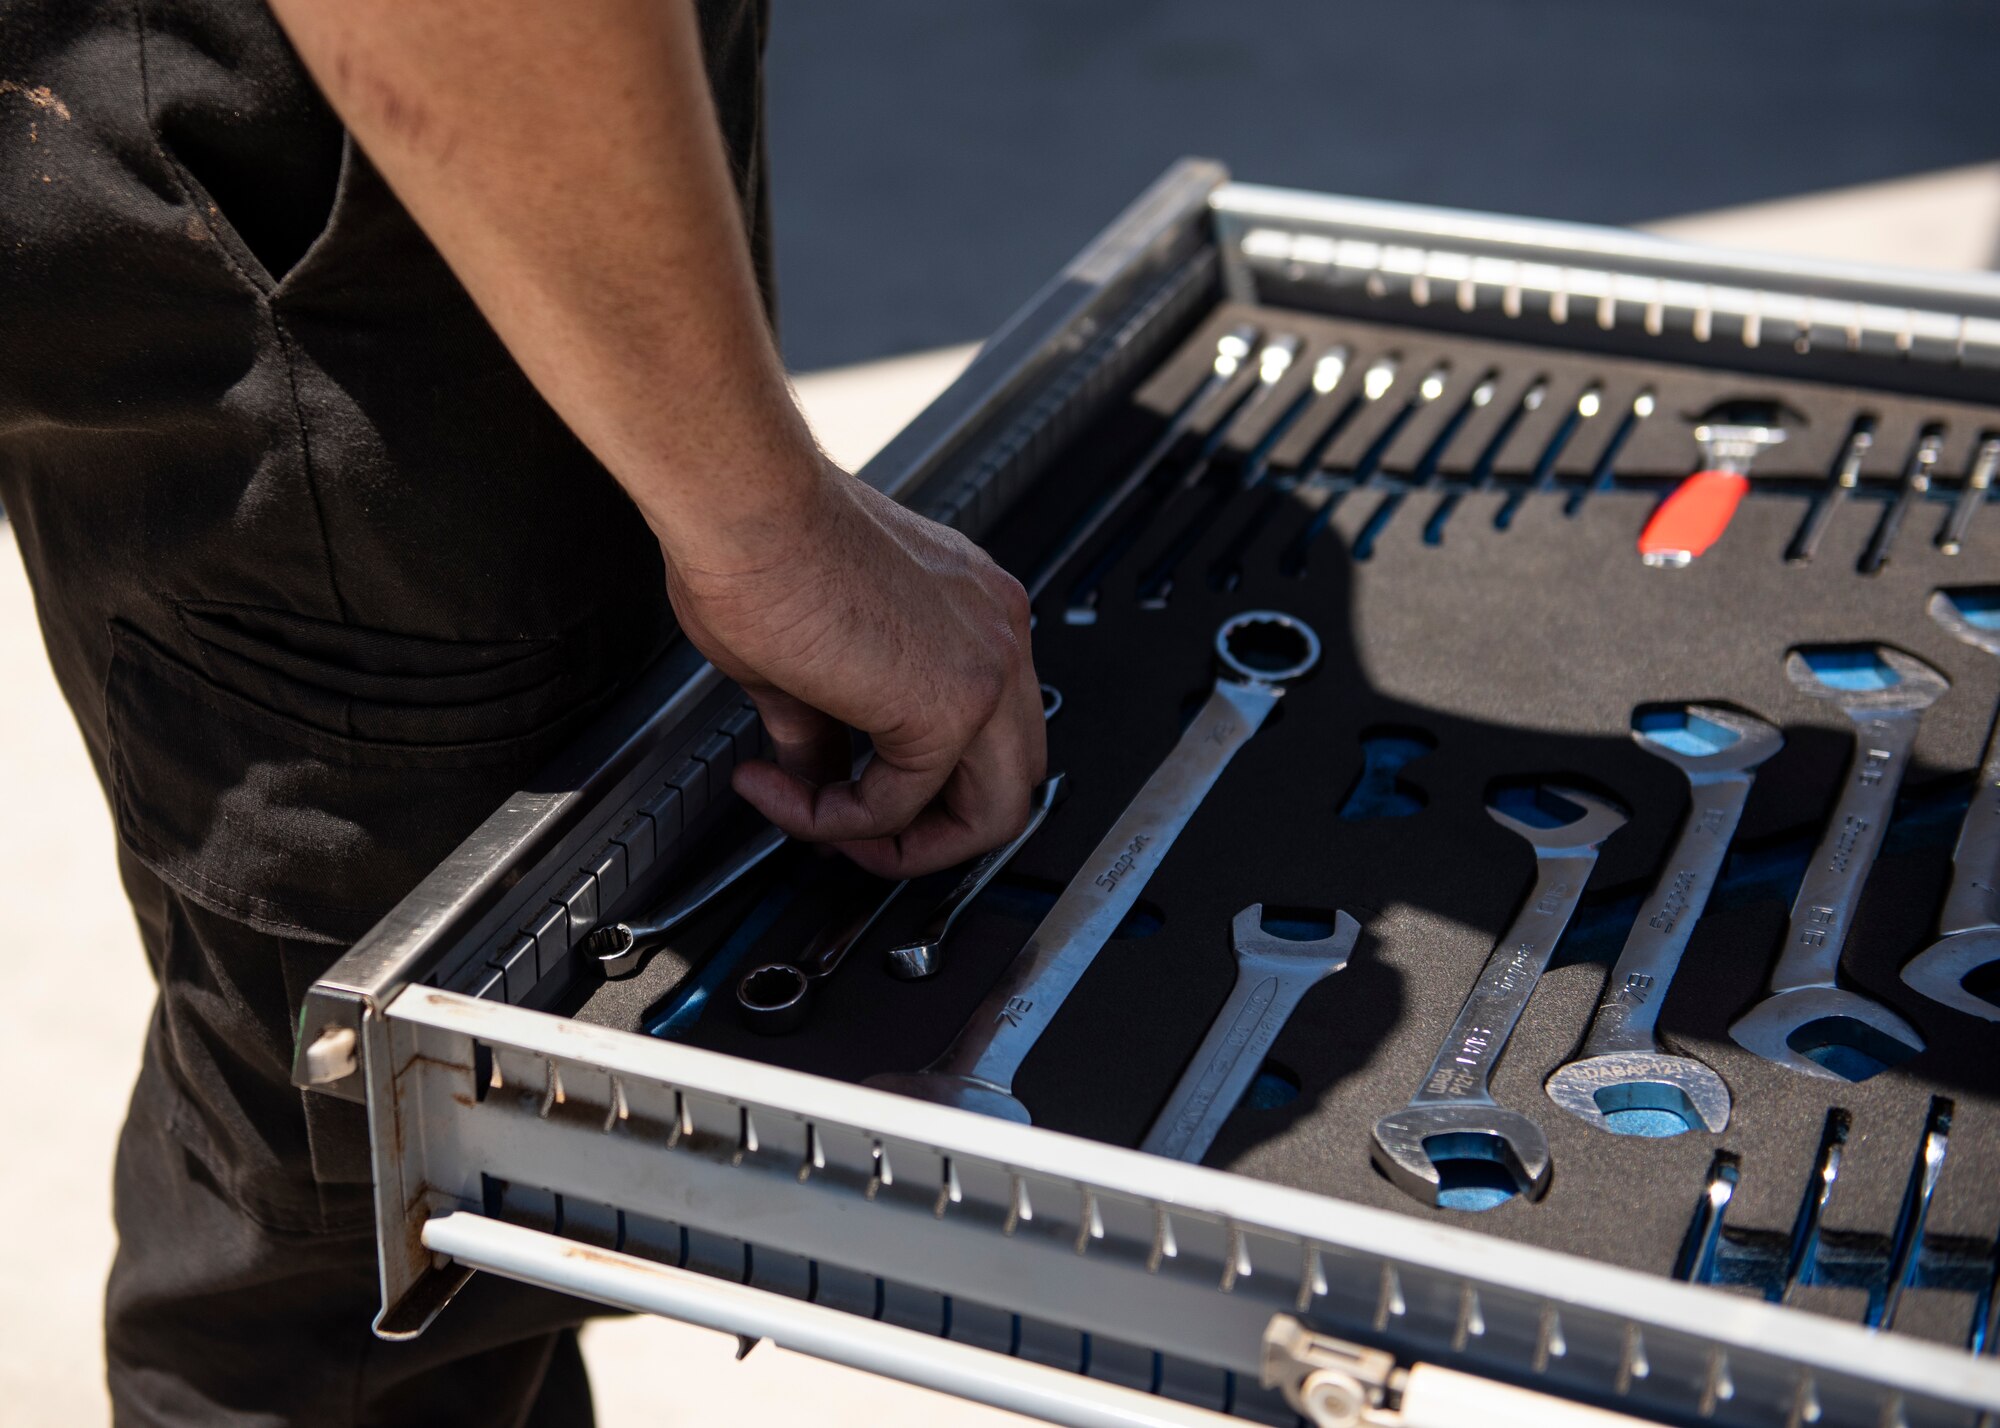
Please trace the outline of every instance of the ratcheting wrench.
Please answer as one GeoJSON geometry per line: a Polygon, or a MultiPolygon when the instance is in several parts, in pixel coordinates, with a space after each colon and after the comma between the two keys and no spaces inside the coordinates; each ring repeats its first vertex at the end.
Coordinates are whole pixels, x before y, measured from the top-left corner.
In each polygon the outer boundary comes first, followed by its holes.
{"type": "Polygon", "coordinates": [[[1491,1074],[1574,912],[1603,842],[1627,822],[1625,814],[1606,799],[1575,789],[1550,785],[1535,788],[1537,820],[1531,823],[1490,802],[1488,815],[1531,843],[1538,868],[1534,888],[1505,935],[1496,944],[1421,1085],[1405,1107],[1379,1119],[1374,1128],[1374,1162],[1394,1183],[1416,1198],[1435,1205],[1444,1186],[1439,1162],[1492,1161],[1509,1173],[1517,1192],[1537,1199],[1547,1188],[1551,1159],[1545,1135],[1529,1116],[1500,1106],[1490,1094],[1491,1074]],[[1560,816],[1568,804],[1568,820],[1551,827],[1548,820],[1560,816]]]}
{"type": "Polygon", "coordinates": [[[976,860],[943,898],[914,939],[886,953],[888,971],[905,981],[931,977],[939,968],[939,953],[957,920],[1040,827],[1065,790],[1065,775],[1055,772],[1032,791],[1029,821],[1013,839],[976,860]]]}
{"type": "Polygon", "coordinates": [[[1209,697],[1170,752],[1064,890],[970,1022],[936,1060],[919,1072],[882,1074],[867,1079],[871,1086],[1024,1123],[1031,1121],[1027,1109],[1012,1093],[1013,1077],[1066,998],[1134,905],[1140,892],[1235,754],[1262,726],[1290,683],[1308,673],[1321,657],[1318,636],[1300,620],[1277,612],[1254,611],[1225,620],[1215,639],[1221,669],[1209,697]]]}
{"type": "Polygon", "coordinates": [[[1899,1014],[1869,996],[1838,986],[1838,965],[1860,896],[1880,848],[1924,710],[1944,694],[1949,684],[1940,672],[1901,651],[1882,647],[1870,650],[1834,649],[1796,650],[1787,656],[1786,674],[1802,692],[1834,702],[1856,727],[1857,738],[1842,794],[1800,886],[1767,995],[1729,1027],[1731,1037],[1748,1051],[1794,1070],[1828,1079],[1856,1079],[1813,1059],[1809,1052],[1844,1046],[1879,1064],[1923,1051],[1924,1039],[1899,1014]],[[1802,1048],[1794,1042],[1815,1038],[1814,1044],[1802,1048]]]}
{"type": "Polygon", "coordinates": [[[1232,922],[1231,936],[1237,971],[1234,988],[1139,1148],[1150,1153],[1198,1163],[1248,1088],[1265,1056],[1305,993],[1324,978],[1344,968],[1358,937],[1359,925],[1346,912],[1337,912],[1331,936],[1308,941],[1281,938],[1264,931],[1261,903],[1241,909],[1232,922]]]}
{"type": "Polygon", "coordinates": [[[1732,1101],[1726,1084],[1710,1067],[1692,1058],[1662,1052],[1655,1035],[1662,1001],[1719,876],[1758,768],[1784,746],[1781,731],[1761,719],[1719,706],[1692,705],[1634,719],[1633,736],[1640,746],[1681,768],[1689,783],[1690,809],[1665,869],[1642,906],[1613,970],[1580,1052],[1551,1075],[1544,1088],[1554,1103],[1604,1130],[1619,1130],[1606,1114],[1629,1110],[1665,1111],[1677,1116],[1688,1126],[1719,1133],[1727,1124],[1732,1101]]]}
{"type": "MultiPolygon", "coordinates": [[[[1953,873],[1940,918],[1938,939],[1903,966],[1901,977],[1904,983],[1933,1001],[1987,1020],[2000,1021],[2000,1007],[1965,988],[1968,975],[2000,959],[2000,721],[1996,721],[1953,856],[1953,873]]],[[[1991,654],[2000,655],[2000,589],[1935,591],[1927,606],[1934,620],[1959,638],[1991,654]]]]}

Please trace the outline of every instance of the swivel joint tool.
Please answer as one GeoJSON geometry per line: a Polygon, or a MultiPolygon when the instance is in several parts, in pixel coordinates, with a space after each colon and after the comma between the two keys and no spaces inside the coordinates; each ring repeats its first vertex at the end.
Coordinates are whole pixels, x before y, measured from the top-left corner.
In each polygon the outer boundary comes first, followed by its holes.
{"type": "Polygon", "coordinates": [[[1786,662],[1786,674],[1802,692],[1833,702],[1856,727],[1857,739],[1842,793],[1801,884],[1767,995],[1730,1027],[1730,1036],[1744,1049],[1791,1069],[1819,1077],[1860,1081],[1924,1049],[1923,1037],[1897,1013],[1869,996],[1837,985],[1840,959],[1859,899],[1882,842],[1923,714],[1949,687],[1944,675],[1914,657],[1890,648],[1817,647],[1792,651],[1786,662]]]}
{"type": "Polygon", "coordinates": [[[1220,669],[1207,700],[1176,744],[1070,882],[1001,979],[951,1045],[923,1071],[872,1076],[867,1085],[1023,1123],[1031,1121],[1028,1110],[1012,1093],[1013,1080],[1025,1058],[1103,946],[1133,907],[1146,884],[1234,755],[1262,726],[1290,683],[1311,671],[1320,660],[1321,641],[1305,623],[1281,612],[1257,611],[1232,617],[1219,628],[1214,645],[1220,669]]]}
{"type": "Polygon", "coordinates": [[[1603,798],[1572,788],[1540,784],[1515,801],[1496,799],[1488,804],[1489,816],[1530,843],[1536,862],[1536,879],[1527,901],[1494,948],[1418,1090],[1404,1108],[1381,1118],[1374,1128],[1374,1163],[1398,1186],[1416,1198],[1435,1205],[1446,1186],[1443,1166],[1467,1161],[1498,1164],[1517,1192],[1537,1199],[1547,1188],[1552,1161],[1544,1133],[1530,1117],[1498,1105],[1490,1093],[1491,1076],[1540,976],[1573,915],[1603,842],[1627,822],[1624,812],[1603,798]]]}
{"type": "MultiPolygon", "coordinates": [[[[1967,989],[1967,978],[2000,960],[2000,723],[1996,723],[1985,751],[1979,778],[1963,821],[1953,857],[1953,874],[1940,918],[1937,940],[1907,963],[1900,974],[1904,983],[1936,1003],[1991,1021],[2000,1021],[2000,1007],[1967,989]]],[[[1934,619],[1957,637],[1991,654],[2000,655],[2000,587],[1974,590],[1939,590],[1931,596],[1928,609],[1934,619]]]]}
{"type": "Polygon", "coordinates": [[[1689,785],[1690,807],[1664,871],[1642,905],[1612,972],[1580,1052],[1550,1076],[1545,1089],[1553,1103],[1602,1129],[1616,1133],[1658,1134],[1663,1126],[1719,1132],[1727,1125],[1732,1099],[1723,1078],[1699,1060],[1661,1051],[1655,1033],[1668,988],[1716,883],[1759,766],[1784,746],[1781,732],[1759,718],[1720,706],[1691,705],[1642,713],[1634,719],[1632,733],[1640,747],[1680,768],[1689,785]],[[1653,1112],[1646,1118],[1628,1118],[1624,1112],[1653,1112]]]}

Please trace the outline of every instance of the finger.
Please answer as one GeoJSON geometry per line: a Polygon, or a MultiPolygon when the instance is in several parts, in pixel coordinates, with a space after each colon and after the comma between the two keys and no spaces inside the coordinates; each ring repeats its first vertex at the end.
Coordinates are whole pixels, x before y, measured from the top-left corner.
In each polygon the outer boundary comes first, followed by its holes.
{"type": "Polygon", "coordinates": [[[753,691],[752,698],[772,747],[771,759],[779,768],[810,785],[819,786],[844,781],[852,774],[853,738],[847,726],[794,697],[777,690],[753,691]]]}
{"type": "Polygon", "coordinates": [[[949,867],[1008,842],[1027,824],[1032,786],[1040,779],[1046,764],[1037,693],[1025,711],[1033,720],[1023,728],[1016,700],[981,734],[947,782],[941,796],[928,805],[903,830],[889,836],[842,843],[839,849],[862,867],[881,876],[904,878],[949,867]]]}

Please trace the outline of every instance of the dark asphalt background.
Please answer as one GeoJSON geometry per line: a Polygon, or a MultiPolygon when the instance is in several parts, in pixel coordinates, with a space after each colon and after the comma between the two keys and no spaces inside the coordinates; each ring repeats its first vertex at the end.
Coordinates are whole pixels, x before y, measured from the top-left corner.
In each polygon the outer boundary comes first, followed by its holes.
{"type": "Polygon", "coordinates": [[[1316,0],[776,0],[769,59],[769,107],[785,352],[794,370],[809,370],[984,337],[1173,158],[1192,153],[1224,159],[1238,178],[1361,195],[1622,224],[2000,158],[2000,4],[1985,0],[1415,0],[1365,5],[1316,0]]]}

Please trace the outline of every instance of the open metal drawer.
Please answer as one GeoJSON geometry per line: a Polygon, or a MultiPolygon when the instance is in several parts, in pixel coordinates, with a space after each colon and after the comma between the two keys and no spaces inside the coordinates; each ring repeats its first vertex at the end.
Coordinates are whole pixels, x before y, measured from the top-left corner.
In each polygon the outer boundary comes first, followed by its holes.
{"type": "MultiPolygon", "coordinates": [[[[674,647],[543,780],[507,803],[311,990],[299,1033],[298,1083],[370,1108],[386,1337],[417,1335],[477,1268],[794,1347],[1066,1423],[1363,1421],[1453,1422],[1479,1385],[1480,1411],[1548,1422],[1558,1400],[1666,1422],[1989,1426],[2000,1412],[2000,1363],[1960,1352],[1229,1174],[571,1020],[545,1011],[587,972],[572,947],[601,920],[653,896],[727,805],[730,768],[759,747],[760,730],[741,696],[685,645],[674,647]]],[[[1082,253],[863,474],[881,489],[978,537],[1067,441],[1223,297],[1368,303],[1378,322],[1449,317],[1474,331],[1566,322],[1627,345],[1726,342],[1794,369],[1837,354],[1889,389],[1990,396],[2000,378],[2000,283],[1776,261],[1626,234],[1236,186],[1213,163],[1177,165],[1082,253]]]]}

